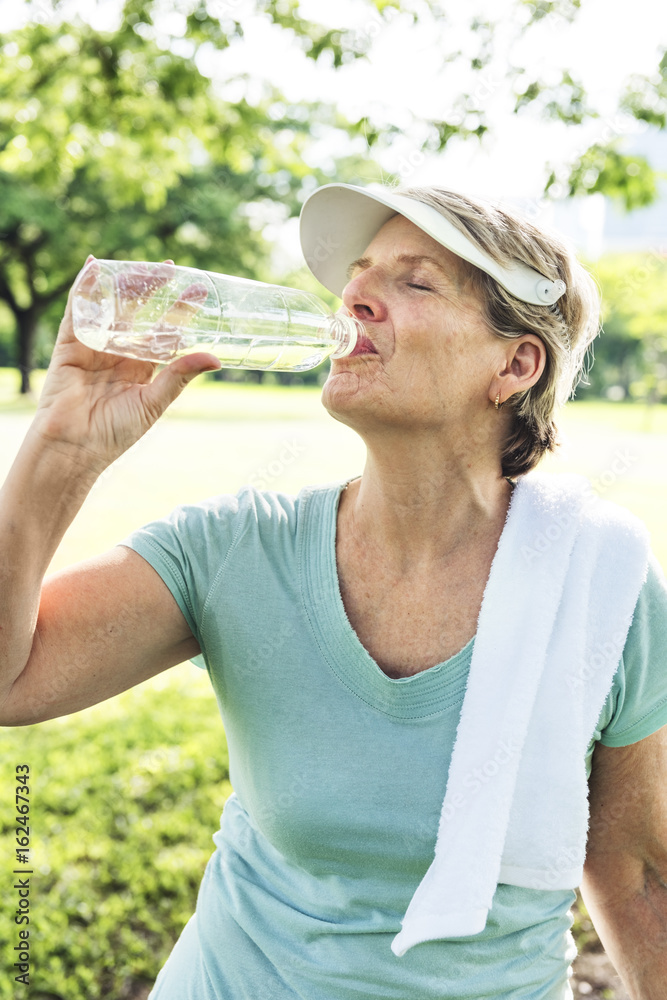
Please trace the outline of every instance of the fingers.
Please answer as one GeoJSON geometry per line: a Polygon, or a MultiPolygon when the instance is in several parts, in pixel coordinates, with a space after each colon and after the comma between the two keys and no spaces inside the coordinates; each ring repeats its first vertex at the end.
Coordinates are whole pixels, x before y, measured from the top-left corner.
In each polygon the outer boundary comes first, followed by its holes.
{"type": "Polygon", "coordinates": [[[157,375],[150,385],[145,386],[142,393],[146,405],[150,411],[160,414],[178,397],[185,387],[198,375],[207,371],[217,370],[221,368],[220,362],[214,355],[201,352],[188,355],[178,359],[167,366],[157,375]]]}
{"type": "Polygon", "coordinates": [[[140,304],[141,300],[148,298],[159,288],[168,282],[173,276],[174,265],[167,263],[156,265],[139,262],[131,268],[119,273],[116,280],[118,292],[121,300],[127,305],[134,304],[140,304]]]}
{"type": "Polygon", "coordinates": [[[200,305],[207,299],[208,291],[204,284],[193,284],[184,290],[180,296],[165,313],[156,331],[189,325],[197,313],[200,305]]]}
{"type": "Polygon", "coordinates": [[[70,290],[70,297],[74,288],[87,292],[93,288],[98,278],[99,272],[99,266],[93,256],[89,255],[83,267],[72,286],[70,290]]]}
{"type": "MultiPolygon", "coordinates": [[[[166,260],[159,264],[143,262],[122,262],[115,276],[115,315],[111,330],[117,334],[133,330],[138,310],[145,310],[141,313],[145,329],[151,325],[156,360],[166,360],[179,349],[181,343],[173,338],[182,329],[190,327],[208,296],[207,284],[195,281],[184,286],[185,282],[172,261],[166,260]],[[171,339],[162,343],[165,336],[171,339]],[[161,351],[157,351],[158,341],[161,351]]],[[[75,300],[74,290],[84,298],[93,298],[101,293],[95,286],[101,279],[101,265],[90,254],[71,291],[58,339],[60,343],[74,341],[72,322],[72,304],[75,300]]],[[[101,292],[109,292],[104,285],[101,292]]]]}
{"type": "Polygon", "coordinates": [[[56,344],[76,341],[72,320],[72,302],[74,290],[82,290],[84,294],[92,290],[98,277],[99,268],[93,255],[88,255],[84,265],[71,287],[69,291],[65,309],[56,340],[56,344]]]}
{"type": "Polygon", "coordinates": [[[208,293],[207,287],[202,283],[193,283],[184,290],[180,297],[179,301],[183,301],[194,302],[199,304],[206,300],[208,293]]]}

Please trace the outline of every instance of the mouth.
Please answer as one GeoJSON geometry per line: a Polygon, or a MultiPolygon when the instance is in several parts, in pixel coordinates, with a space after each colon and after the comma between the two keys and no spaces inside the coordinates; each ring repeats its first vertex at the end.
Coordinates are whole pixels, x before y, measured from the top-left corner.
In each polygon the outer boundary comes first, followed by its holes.
{"type": "Polygon", "coordinates": [[[370,339],[364,334],[359,334],[354,350],[346,357],[348,358],[361,355],[378,354],[378,352],[370,339]]]}

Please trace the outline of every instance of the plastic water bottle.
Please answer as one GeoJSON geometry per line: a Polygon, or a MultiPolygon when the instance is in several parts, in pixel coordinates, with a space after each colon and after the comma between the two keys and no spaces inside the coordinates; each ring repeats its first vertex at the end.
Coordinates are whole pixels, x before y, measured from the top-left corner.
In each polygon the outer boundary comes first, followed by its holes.
{"type": "Polygon", "coordinates": [[[92,349],[142,360],[165,362],[184,355],[202,351],[216,355],[223,367],[300,372],[313,368],[327,358],[343,358],[353,351],[364,325],[351,315],[333,314],[327,305],[313,294],[262,282],[163,263],[146,263],[93,259],[86,264],[74,283],[72,305],[75,337],[92,349]]]}

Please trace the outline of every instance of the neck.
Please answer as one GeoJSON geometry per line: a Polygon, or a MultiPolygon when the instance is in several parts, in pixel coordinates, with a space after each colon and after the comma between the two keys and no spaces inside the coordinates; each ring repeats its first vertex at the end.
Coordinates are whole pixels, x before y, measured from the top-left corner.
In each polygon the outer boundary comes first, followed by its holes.
{"type": "Polygon", "coordinates": [[[385,436],[380,447],[369,444],[367,459],[362,478],[350,484],[341,501],[350,535],[367,549],[377,549],[385,559],[390,558],[401,572],[438,562],[476,544],[497,543],[505,521],[511,495],[511,486],[503,476],[499,456],[494,457],[477,449],[437,447],[413,434],[402,442],[385,436]]]}

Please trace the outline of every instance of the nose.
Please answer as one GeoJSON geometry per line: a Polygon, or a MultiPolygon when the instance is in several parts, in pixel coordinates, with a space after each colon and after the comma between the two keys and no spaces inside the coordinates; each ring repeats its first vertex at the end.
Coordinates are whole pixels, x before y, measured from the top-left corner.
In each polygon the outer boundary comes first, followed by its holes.
{"type": "Polygon", "coordinates": [[[342,294],[342,300],[345,306],[352,315],[365,322],[374,321],[379,323],[387,317],[387,307],[378,275],[374,272],[375,268],[367,268],[350,280],[344,288],[342,294]]]}

